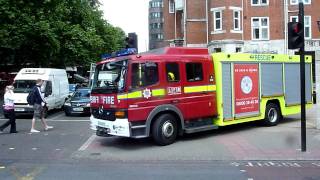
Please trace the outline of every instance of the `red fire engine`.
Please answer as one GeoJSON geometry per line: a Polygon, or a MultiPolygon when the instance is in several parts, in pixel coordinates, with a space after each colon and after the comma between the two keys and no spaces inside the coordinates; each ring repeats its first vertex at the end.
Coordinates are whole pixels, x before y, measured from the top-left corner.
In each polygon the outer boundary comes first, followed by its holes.
{"type": "MultiPolygon", "coordinates": [[[[158,145],[167,145],[173,143],[178,135],[214,129],[223,126],[258,120],[262,120],[266,125],[275,126],[284,115],[299,113],[300,103],[299,90],[299,56],[293,56],[266,54],[230,54],[220,53],[209,55],[207,48],[189,48],[167,47],[140,54],[136,54],[131,51],[124,51],[97,63],[92,85],[91,98],[91,129],[95,130],[98,136],[119,136],[137,138],[143,138],[151,136],[158,145]]],[[[312,103],[311,61],[310,57],[306,57],[306,88],[308,105],[312,103]]]]}

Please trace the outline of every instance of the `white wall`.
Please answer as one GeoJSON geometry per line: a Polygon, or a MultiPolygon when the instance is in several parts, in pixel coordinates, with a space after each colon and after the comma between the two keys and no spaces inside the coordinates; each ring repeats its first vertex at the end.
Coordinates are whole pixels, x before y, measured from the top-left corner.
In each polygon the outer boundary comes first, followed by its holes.
{"type": "Polygon", "coordinates": [[[268,53],[272,52],[278,54],[283,54],[285,53],[284,48],[284,40],[272,40],[268,41],[245,41],[244,44],[244,52],[257,53],[268,53]]]}

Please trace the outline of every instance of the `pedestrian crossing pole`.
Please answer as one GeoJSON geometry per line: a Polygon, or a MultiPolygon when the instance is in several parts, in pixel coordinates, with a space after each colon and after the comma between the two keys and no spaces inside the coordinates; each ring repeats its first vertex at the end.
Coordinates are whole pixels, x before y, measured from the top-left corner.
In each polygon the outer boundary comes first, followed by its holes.
{"type": "Polygon", "coordinates": [[[301,99],[301,150],[302,152],[306,152],[306,108],[305,104],[306,106],[305,84],[305,54],[304,32],[304,7],[303,2],[300,1],[299,4],[299,21],[302,25],[302,40],[303,44],[299,51],[300,57],[300,79],[301,99]]]}

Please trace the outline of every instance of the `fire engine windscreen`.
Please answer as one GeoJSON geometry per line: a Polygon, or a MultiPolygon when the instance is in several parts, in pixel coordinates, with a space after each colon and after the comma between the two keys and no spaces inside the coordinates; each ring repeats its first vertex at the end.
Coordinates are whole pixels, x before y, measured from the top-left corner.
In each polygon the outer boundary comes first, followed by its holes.
{"type": "Polygon", "coordinates": [[[103,64],[97,65],[94,77],[92,91],[105,92],[116,92],[124,90],[125,84],[125,75],[127,71],[127,60],[123,60],[119,61],[115,61],[109,62],[103,64]]]}

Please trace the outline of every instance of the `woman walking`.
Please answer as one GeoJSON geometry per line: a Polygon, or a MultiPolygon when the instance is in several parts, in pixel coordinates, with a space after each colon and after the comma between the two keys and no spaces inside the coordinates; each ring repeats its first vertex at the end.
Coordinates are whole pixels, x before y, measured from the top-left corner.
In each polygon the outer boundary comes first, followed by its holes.
{"type": "Polygon", "coordinates": [[[4,97],[4,112],[7,116],[10,119],[4,123],[4,124],[0,126],[0,133],[7,127],[10,125],[10,133],[17,133],[16,128],[14,106],[14,94],[13,89],[15,88],[11,85],[7,86],[6,87],[4,97]]]}

